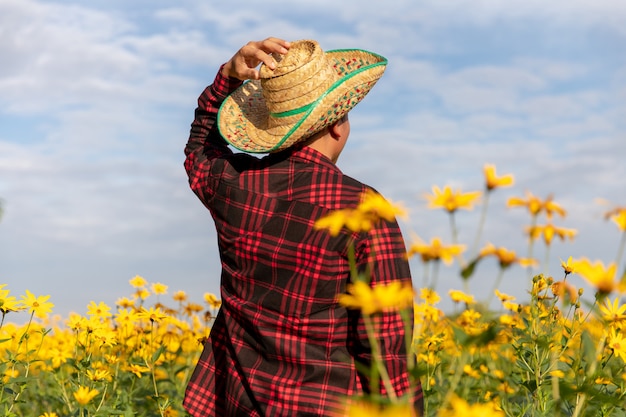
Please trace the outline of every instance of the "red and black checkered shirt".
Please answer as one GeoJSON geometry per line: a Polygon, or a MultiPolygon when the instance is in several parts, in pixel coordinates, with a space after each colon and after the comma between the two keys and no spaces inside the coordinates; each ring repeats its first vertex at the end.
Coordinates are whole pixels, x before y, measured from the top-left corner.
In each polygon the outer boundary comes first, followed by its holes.
{"type": "MultiPolygon", "coordinates": [[[[185,166],[192,189],[211,213],[216,225],[222,269],[221,284],[222,305],[186,392],[184,407],[194,416],[327,416],[349,396],[368,392],[370,383],[355,363],[369,364],[370,352],[366,332],[358,311],[346,309],[337,303],[337,295],[345,292],[350,274],[348,255],[349,242],[353,241],[359,269],[370,264],[372,284],[394,281],[411,282],[404,241],[396,222],[380,222],[370,234],[345,232],[334,237],[313,227],[316,220],[334,210],[356,207],[367,186],[345,175],[324,155],[308,147],[298,146],[261,158],[231,151],[217,130],[216,117],[220,103],[242,82],[218,74],[213,85],[206,88],[199,99],[187,146],[185,166]]],[[[377,318],[383,358],[397,396],[407,395],[410,386],[406,358],[404,325],[398,313],[386,313],[377,318]]],[[[413,384],[415,405],[421,411],[422,396],[420,384],[413,384]]]]}

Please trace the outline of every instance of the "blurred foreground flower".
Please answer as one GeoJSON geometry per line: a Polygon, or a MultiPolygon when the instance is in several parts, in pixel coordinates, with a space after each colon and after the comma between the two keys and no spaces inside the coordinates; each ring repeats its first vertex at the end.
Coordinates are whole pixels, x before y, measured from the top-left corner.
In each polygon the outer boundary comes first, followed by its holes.
{"type": "Polygon", "coordinates": [[[421,241],[416,242],[411,245],[408,251],[408,256],[410,257],[416,254],[419,254],[423,262],[436,261],[440,260],[447,265],[451,264],[456,256],[460,255],[465,250],[465,245],[456,244],[448,245],[443,245],[439,238],[436,237],[432,239],[430,244],[427,244],[421,241]]]}
{"type": "Polygon", "coordinates": [[[609,294],[614,291],[621,293],[626,293],[626,284],[617,279],[616,272],[616,265],[612,263],[605,267],[602,261],[597,261],[593,263],[588,258],[582,258],[578,260],[572,261],[574,271],[590,284],[595,287],[599,294],[599,295],[604,296],[609,294]]]}
{"type": "Polygon", "coordinates": [[[483,169],[486,183],[486,189],[489,191],[499,187],[505,187],[512,186],[514,182],[514,178],[512,174],[509,174],[498,177],[496,174],[496,169],[495,165],[489,164],[485,164],[483,169]]]}
{"type": "Polygon", "coordinates": [[[348,294],[340,294],[338,298],[339,303],[345,307],[353,309],[360,309],[364,315],[371,315],[379,312],[388,311],[398,311],[413,306],[414,292],[412,287],[397,281],[384,285],[376,285],[372,287],[364,281],[358,281],[347,286],[348,294]]]}
{"type": "Polygon", "coordinates": [[[473,404],[471,405],[461,398],[455,396],[450,401],[450,407],[440,411],[437,415],[439,417],[506,417],[503,411],[497,409],[495,405],[491,403],[479,404],[473,404]]]}
{"type": "Polygon", "coordinates": [[[354,209],[335,210],[315,222],[315,229],[320,230],[327,229],[331,236],[337,236],[344,227],[353,232],[366,232],[370,230],[376,222],[382,219],[389,221],[394,220],[396,216],[402,217],[406,215],[405,211],[401,206],[392,204],[381,195],[373,191],[369,190],[363,194],[361,203],[354,209]]]}
{"type": "Polygon", "coordinates": [[[429,208],[442,208],[451,213],[459,209],[466,209],[471,210],[476,200],[481,194],[480,192],[471,192],[463,193],[459,190],[453,191],[450,186],[445,186],[442,191],[438,186],[433,186],[432,189],[433,194],[426,194],[425,196],[429,203],[429,208]]]}
{"type": "Polygon", "coordinates": [[[553,196],[550,196],[543,201],[529,192],[526,192],[526,199],[515,197],[510,198],[507,202],[507,207],[526,207],[534,218],[542,212],[545,212],[548,219],[551,219],[554,213],[558,213],[561,217],[565,217],[566,211],[558,204],[553,201],[553,196]]]}
{"type": "Polygon", "coordinates": [[[480,251],[479,256],[482,258],[489,256],[493,256],[497,258],[502,269],[505,269],[516,263],[524,267],[529,266],[535,265],[536,263],[535,259],[523,258],[517,258],[515,251],[509,250],[503,247],[497,247],[490,243],[486,244],[480,251]]]}

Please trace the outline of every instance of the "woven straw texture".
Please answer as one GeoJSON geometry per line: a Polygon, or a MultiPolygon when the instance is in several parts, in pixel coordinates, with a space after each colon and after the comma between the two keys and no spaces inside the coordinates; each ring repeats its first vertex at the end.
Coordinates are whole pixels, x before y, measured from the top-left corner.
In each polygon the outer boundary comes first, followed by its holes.
{"type": "Polygon", "coordinates": [[[261,79],[247,82],[230,95],[223,103],[218,114],[218,127],[223,137],[236,148],[251,153],[265,153],[283,150],[321,130],[341,118],[363,99],[382,75],[388,62],[384,57],[367,51],[356,49],[346,49],[323,52],[316,40],[294,41],[286,55],[275,57],[277,64],[274,72],[262,65],[260,69],[261,79]]]}

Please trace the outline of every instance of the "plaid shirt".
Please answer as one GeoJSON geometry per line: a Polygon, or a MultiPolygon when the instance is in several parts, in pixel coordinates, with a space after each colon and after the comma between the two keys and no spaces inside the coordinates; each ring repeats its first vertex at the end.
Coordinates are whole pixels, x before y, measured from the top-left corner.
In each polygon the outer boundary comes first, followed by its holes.
{"type": "MultiPolygon", "coordinates": [[[[218,74],[213,85],[206,88],[199,99],[187,146],[185,166],[192,189],[211,213],[216,225],[222,269],[221,284],[222,305],[186,391],[184,406],[194,416],[327,416],[349,396],[369,391],[368,378],[358,372],[355,363],[369,363],[370,353],[366,332],[358,311],[348,310],[337,303],[337,295],[345,292],[350,273],[348,246],[353,241],[359,269],[369,265],[373,285],[397,280],[411,283],[404,242],[396,222],[381,222],[369,234],[344,232],[334,237],[313,227],[315,220],[335,210],[356,206],[367,186],[345,175],[324,155],[308,147],[298,146],[261,158],[231,151],[217,130],[216,117],[220,104],[241,82],[218,74]]],[[[377,315],[382,354],[393,386],[398,396],[407,394],[409,389],[403,321],[396,312],[377,315]]],[[[413,388],[416,407],[421,413],[422,393],[419,384],[413,388]]]]}

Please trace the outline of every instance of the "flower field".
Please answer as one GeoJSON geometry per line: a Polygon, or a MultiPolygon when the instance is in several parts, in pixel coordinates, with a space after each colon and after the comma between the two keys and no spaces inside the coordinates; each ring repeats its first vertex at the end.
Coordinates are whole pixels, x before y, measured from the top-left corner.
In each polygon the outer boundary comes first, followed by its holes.
{"type": "MultiPolygon", "coordinates": [[[[421,380],[425,396],[425,415],[434,417],[567,416],[626,416],[626,307],[621,297],[626,291],[626,277],[621,259],[626,243],[626,207],[614,207],[605,216],[617,225],[617,257],[612,262],[592,261],[586,258],[561,260],[562,273],[555,277],[536,274],[528,284],[529,294],[510,295],[499,291],[498,285],[503,273],[514,264],[530,268],[538,263],[532,256],[534,244],[542,238],[547,248],[557,239],[574,239],[577,231],[556,226],[552,218],[566,215],[566,210],[550,198],[543,200],[530,194],[509,199],[508,207],[527,209],[531,217],[526,232],[529,248],[527,257],[520,257],[507,248],[488,243],[479,248],[490,194],[499,188],[513,185],[513,175],[497,176],[493,166],[485,166],[485,191],[464,193],[447,187],[434,187],[426,197],[432,209],[444,211],[450,218],[452,242],[446,245],[440,237],[410,243],[406,255],[419,257],[428,271],[432,271],[420,288],[409,289],[394,285],[371,287],[358,277],[338,301],[349,308],[360,309],[366,318],[386,310],[415,311],[414,334],[410,364],[412,374],[421,380]],[[500,272],[492,293],[499,306],[494,309],[465,290],[436,290],[438,266],[458,267],[460,283],[466,283],[478,273],[477,267],[485,258],[497,258],[500,272]],[[458,210],[469,209],[481,204],[478,232],[471,249],[458,241],[455,220],[458,210]],[[574,284],[573,275],[583,280],[594,290],[587,294],[574,284]],[[454,304],[454,311],[445,312],[438,306],[445,296],[454,304]]],[[[7,416],[185,416],[181,403],[186,385],[221,302],[214,294],[205,294],[203,306],[189,302],[185,291],[169,292],[168,286],[136,276],[129,281],[132,291],[111,306],[91,300],[84,315],[73,314],[57,322],[50,318],[54,305],[49,298],[28,292],[15,296],[6,285],[0,285],[0,386],[0,414],[7,416]],[[28,315],[27,324],[15,325],[10,317],[28,315]]],[[[337,212],[319,221],[317,227],[336,234],[343,228],[365,232],[379,219],[402,215],[404,210],[373,195],[365,195],[363,204],[350,212],[337,212]]],[[[346,416],[411,416],[405,398],[365,397],[351,404],[346,416]]],[[[375,366],[373,370],[385,384],[385,371],[375,366]]]]}

